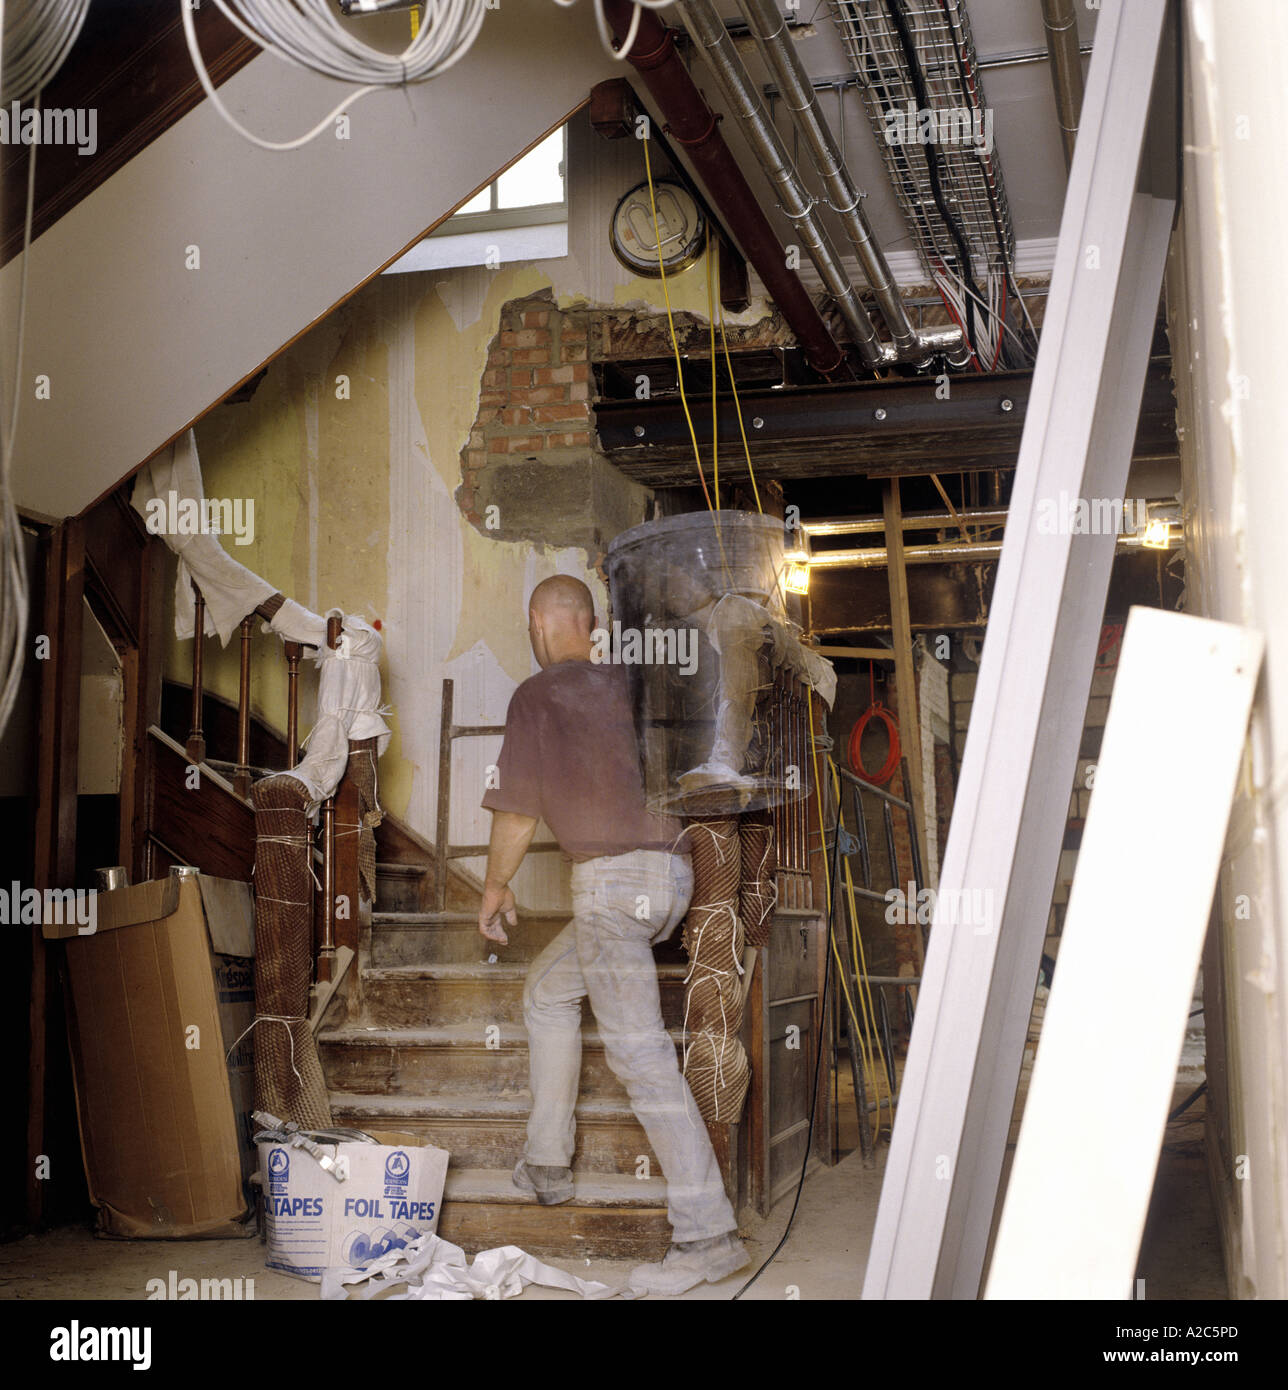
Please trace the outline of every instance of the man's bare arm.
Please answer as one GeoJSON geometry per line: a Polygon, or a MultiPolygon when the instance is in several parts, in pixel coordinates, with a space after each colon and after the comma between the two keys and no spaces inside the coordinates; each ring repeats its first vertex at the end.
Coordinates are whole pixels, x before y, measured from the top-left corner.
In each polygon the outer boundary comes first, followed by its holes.
{"type": "Polygon", "coordinates": [[[538,823],[538,819],[511,812],[493,811],[485,883],[479,914],[479,930],[487,938],[504,944],[508,941],[501,918],[511,926],[518,924],[514,895],[508,884],[517,871],[532,840],[538,823]]]}

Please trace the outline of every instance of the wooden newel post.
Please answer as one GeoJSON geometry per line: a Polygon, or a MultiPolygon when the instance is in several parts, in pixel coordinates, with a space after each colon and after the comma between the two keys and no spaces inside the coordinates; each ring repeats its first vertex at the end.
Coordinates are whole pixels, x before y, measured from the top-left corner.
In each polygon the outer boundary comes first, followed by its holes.
{"type": "Polygon", "coordinates": [[[186,755],[191,762],[198,763],[205,761],[206,747],[202,723],[202,698],[205,604],[204,597],[194,581],[192,587],[194,598],[194,623],[190,728],[186,743],[186,755]]]}
{"type": "Polygon", "coordinates": [[[298,735],[298,693],[300,664],[302,653],[302,643],[286,641],[284,645],[287,666],[288,686],[287,739],[287,770],[294,768],[298,761],[299,740],[298,735]]]}
{"type": "Polygon", "coordinates": [[[335,920],[335,838],[334,824],[335,808],[334,797],[328,797],[321,805],[321,821],[323,848],[321,935],[317,953],[316,978],[319,983],[329,982],[333,975],[335,952],[334,930],[335,920]]]}
{"type": "MultiPolygon", "coordinates": [[[[323,802],[321,807],[322,849],[323,858],[321,930],[318,944],[316,978],[319,983],[329,982],[333,976],[335,955],[335,893],[336,879],[335,812],[336,800],[333,794],[323,802]]],[[[343,619],[336,614],[327,617],[326,641],[329,649],[334,650],[339,644],[343,619]]]]}

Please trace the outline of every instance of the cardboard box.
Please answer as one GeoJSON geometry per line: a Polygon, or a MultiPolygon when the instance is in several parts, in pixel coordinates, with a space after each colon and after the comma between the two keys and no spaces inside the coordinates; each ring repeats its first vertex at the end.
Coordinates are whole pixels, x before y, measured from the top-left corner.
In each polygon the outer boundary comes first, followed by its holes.
{"type": "Polygon", "coordinates": [[[163,1238],[224,1237],[254,1234],[245,1221],[252,1208],[246,1181],[254,1164],[249,1131],[254,1082],[248,1035],[234,1052],[230,1068],[224,1054],[253,1018],[253,915],[248,884],[203,878],[193,880],[163,879],[97,895],[97,931],[80,936],[76,925],[45,924],[44,936],[65,941],[70,1047],[85,1170],[101,1233],[117,1236],[163,1238]]]}
{"type": "Polygon", "coordinates": [[[414,1136],[373,1131],[380,1144],[345,1142],[323,1146],[339,1160],[348,1160],[348,1179],[339,1181],[304,1150],[274,1143],[260,1143],[259,1152],[265,1202],[269,1268],[317,1282],[326,1268],[338,1265],[360,1266],[437,1228],[449,1156],[448,1151],[426,1144],[414,1136]]]}

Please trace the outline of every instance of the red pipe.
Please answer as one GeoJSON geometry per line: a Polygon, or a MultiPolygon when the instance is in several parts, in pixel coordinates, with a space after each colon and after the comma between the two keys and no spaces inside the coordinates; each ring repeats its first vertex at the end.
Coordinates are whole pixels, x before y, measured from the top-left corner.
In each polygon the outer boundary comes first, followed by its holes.
{"type": "MultiPolygon", "coordinates": [[[[699,174],[712,201],[803,348],[811,367],[829,377],[845,369],[848,361],[797,275],[786,267],[786,253],[718,129],[719,117],[711,110],[676,51],[673,32],[652,10],[642,9],[638,32],[627,59],[643,78],[665,121],[667,132],[680,144],[699,174]]],[[[626,39],[635,7],[631,0],[603,0],[605,14],[620,44],[626,39]]]]}

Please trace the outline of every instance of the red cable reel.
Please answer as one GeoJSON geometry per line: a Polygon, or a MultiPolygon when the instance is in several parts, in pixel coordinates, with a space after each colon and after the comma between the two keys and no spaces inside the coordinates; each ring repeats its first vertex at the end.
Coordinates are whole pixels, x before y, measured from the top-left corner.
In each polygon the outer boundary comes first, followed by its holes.
{"type": "Polygon", "coordinates": [[[901,746],[897,722],[891,713],[875,696],[874,664],[870,662],[870,703],[852,729],[848,743],[847,756],[852,771],[866,782],[875,785],[882,785],[889,781],[895,770],[899,767],[901,758],[901,746]],[[874,772],[868,772],[862,763],[861,750],[862,735],[867,726],[874,719],[879,720],[886,728],[889,747],[885,762],[874,772]]]}

